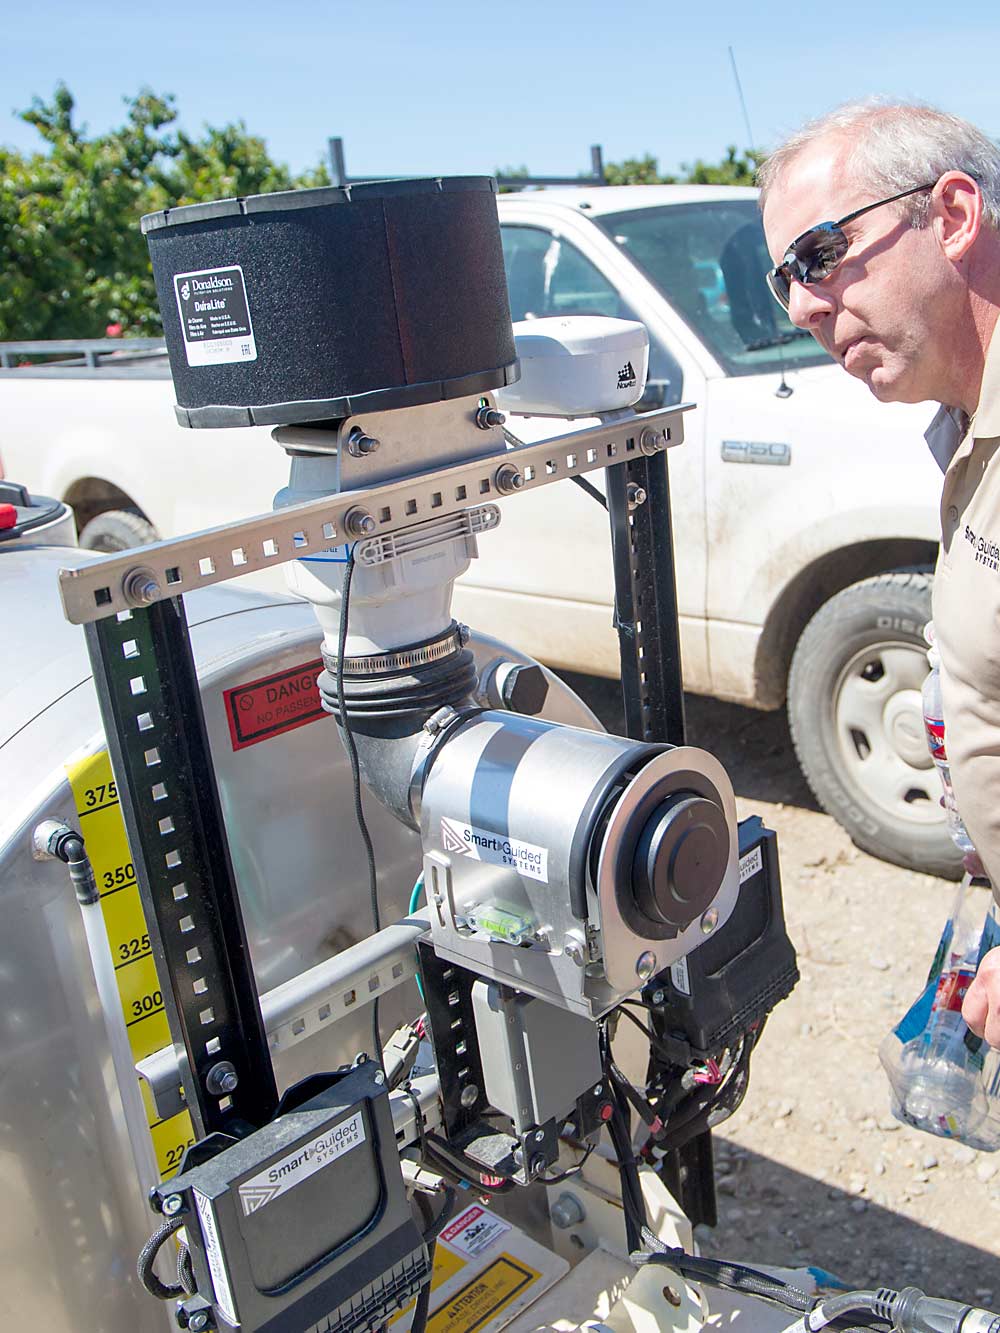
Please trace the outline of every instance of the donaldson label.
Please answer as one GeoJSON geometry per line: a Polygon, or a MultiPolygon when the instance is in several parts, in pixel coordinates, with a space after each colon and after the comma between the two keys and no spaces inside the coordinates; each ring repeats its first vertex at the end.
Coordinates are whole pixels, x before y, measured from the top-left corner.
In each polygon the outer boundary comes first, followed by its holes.
{"type": "Polygon", "coordinates": [[[441,843],[446,852],[508,867],[520,875],[548,883],[547,848],[514,839],[449,818],[441,817],[441,843]]]}
{"type": "Polygon", "coordinates": [[[358,1111],[348,1118],[325,1130],[312,1141],[300,1146],[240,1185],[239,1193],[245,1216],[249,1216],[330,1163],[365,1141],[366,1135],[362,1113],[358,1111]]]}
{"type": "Polygon", "coordinates": [[[256,360],[257,354],[243,273],[241,266],[178,274],[173,278],[188,366],[199,367],[256,360]]]}

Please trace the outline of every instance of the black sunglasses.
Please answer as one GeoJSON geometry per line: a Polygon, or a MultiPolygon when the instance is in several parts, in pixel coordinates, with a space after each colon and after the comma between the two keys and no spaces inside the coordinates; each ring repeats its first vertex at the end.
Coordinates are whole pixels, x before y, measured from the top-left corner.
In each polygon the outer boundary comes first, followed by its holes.
{"type": "Polygon", "coordinates": [[[818,223],[797,237],[786,250],[781,263],[767,273],[766,280],[771,293],[786,312],[789,308],[791,283],[796,281],[806,285],[811,285],[821,282],[831,274],[845,257],[850,243],[842,230],[843,226],[871,211],[922,191],[933,189],[936,181],[909,189],[851,212],[838,220],[818,223]]]}

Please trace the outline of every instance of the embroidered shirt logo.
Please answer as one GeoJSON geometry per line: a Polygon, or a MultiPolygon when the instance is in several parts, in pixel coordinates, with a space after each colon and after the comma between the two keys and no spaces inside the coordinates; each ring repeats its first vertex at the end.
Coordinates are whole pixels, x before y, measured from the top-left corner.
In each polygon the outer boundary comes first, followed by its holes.
{"type": "Polygon", "coordinates": [[[973,548],[974,560],[979,563],[994,571],[1000,570],[1000,547],[995,541],[977,534],[972,530],[970,526],[966,524],[963,535],[973,548]]]}

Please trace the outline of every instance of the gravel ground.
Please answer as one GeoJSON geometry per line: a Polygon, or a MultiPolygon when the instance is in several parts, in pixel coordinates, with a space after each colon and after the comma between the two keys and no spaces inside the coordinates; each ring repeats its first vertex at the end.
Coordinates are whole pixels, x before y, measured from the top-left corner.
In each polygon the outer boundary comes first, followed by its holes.
{"type": "MultiPolygon", "coordinates": [[[[886,864],[858,850],[838,825],[819,810],[798,770],[783,713],[769,714],[690,696],[686,699],[688,740],[711,751],[724,763],[735,785],[739,818],[758,813],[778,834],[786,921],[798,953],[801,979],[793,995],[774,1011],[753,1061],[749,1091],[739,1111],[714,1133],[720,1225],[700,1238],[703,1252],[728,1258],[784,1265],[817,1264],[858,1287],[916,1285],[932,1294],[1000,1308],[1000,1154],[984,1154],[901,1126],[888,1112],[888,1086],[877,1057],[877,1045],[920,991],[954,892],[953,884],[886,864]]],[[[565,677],[612,730],[622,727],[617,683],[578,676],[565,677]]]]}

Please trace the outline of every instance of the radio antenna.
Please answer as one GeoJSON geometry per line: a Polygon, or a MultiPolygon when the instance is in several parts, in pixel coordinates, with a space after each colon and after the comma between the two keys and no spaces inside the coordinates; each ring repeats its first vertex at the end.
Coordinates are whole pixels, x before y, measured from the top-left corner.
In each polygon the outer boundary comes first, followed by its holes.
{"type": "Polygon", "coordinates": [[[729,45],[728,50],[734,79],[745,124],[749,149],[755,150],[755,143],[740,79],[733,47],[729,45]]]}

